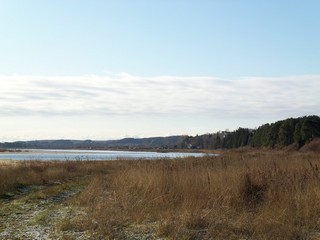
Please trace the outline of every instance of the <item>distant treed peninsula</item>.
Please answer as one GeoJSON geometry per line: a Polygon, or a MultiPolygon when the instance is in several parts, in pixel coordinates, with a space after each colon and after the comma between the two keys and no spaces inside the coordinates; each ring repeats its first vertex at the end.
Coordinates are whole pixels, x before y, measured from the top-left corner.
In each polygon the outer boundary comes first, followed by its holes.
{"type": "Polygon", "coordinates": [[[88,140],[44,140],[26,141],[8,142],[0,143],[0,148],[5,149],[11,148],[28,149],[115,149],[128,150],[151,149],[226,149],[244,147],[250,146],[258,148],[262,147],[277,148],[283,148],[289,146],[298,149],[315,139],[320,138],[320,116],[312,115],[314,116],[308,116],[296,118],[290,118],[273,123],[269,123],[262,125],[256,129],[240,128],[234,131],[220,131],[215,133],[193,136],[176,136],[162,137],[140,138],[126,138],[119,140],[96,141],[88,140]]]}
{"type": "Polygon", "coordinates": [[[283,148],[291,145],[295,148],[298,149],[315,139],[320,137],[320,117],[315,115],[311,116],[307,116],[298,118],[290,118],[269,124],[269,123],[262,125],[256,129],[240,128],[234,131],[223,131],[212,134],[208,134],[192,137],[186,137],[183,141],[182,148],[216,149],[236,148],[249,146],[258,148],[262,147],[277,148],[283,148]]]}

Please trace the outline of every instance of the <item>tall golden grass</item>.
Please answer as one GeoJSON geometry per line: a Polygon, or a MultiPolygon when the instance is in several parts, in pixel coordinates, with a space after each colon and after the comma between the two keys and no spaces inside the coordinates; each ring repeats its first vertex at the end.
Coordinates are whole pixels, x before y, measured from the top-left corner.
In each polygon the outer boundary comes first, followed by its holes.
{"type": "Polygon", "coordinates": [[[74,197],[70,204],[79,204],[87,211],[88,222],[76,221],[91,231],[94,239],[102,235],[106,239],[129,239],[130,232],[141,232],[151,235],[155,239],[160,237],[171,239],[320,239],[320,155],[316,153],[257,150],[235,150],[224,152],[217,157],[151,160],[135,160],[68,162],[22,162],[16,165],[0,165],[0,194],[16,188],[20,184],[40,184],[71,179],[77,180],[78,176],[88,176],[88,184],[81,194],[74,197]]]}
{"type": "Polygon", "coordinates": [[[0,195],[6,193],[10,191],[16,191],[19,187],[29,185],[38,185],[51,183],[57,181],[64,181],[77,178],[81,176],[90,175],[94,173],[101,172],[106,173],[108,168],[102,167],[101,166],[108,163],[93,161],[11,161],[9,160],[0,162],[0,195]]]}
{"type": "Polygon", "coordinates": [[[320,189],[319,154],[298,152],[292,153],[276,151],[231,151],[222,153],[219,157],[192,158],[171,160],[167,159],[154,161],[120,161],[114,162],[114,170],[108,175],[97,175],[79,197],[78,202],[87,208],[90,219],[95,219],[92,230],[100,233],[112,239],[126,239],[127,229],[137,229],[143,226],[150,226],[157,236],[173,239],[312,239],[320,235],[320,189]]]}

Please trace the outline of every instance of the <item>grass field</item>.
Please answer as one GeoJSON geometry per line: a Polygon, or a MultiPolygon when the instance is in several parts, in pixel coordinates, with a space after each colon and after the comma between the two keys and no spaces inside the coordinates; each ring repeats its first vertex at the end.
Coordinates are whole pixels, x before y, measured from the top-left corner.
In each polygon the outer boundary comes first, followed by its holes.
{"type": "Polygon", "coordinates": [[[88,162],[23,162],[13,165],[1,165],[0,180],[0,194],[14,191],[21,185],[40,185],[58,182],[71,184],[81,180],[83,189],[65,202],[70,208],[79,209],[85,213],[73,218],[65,216],[59,223],[59,230],[64,231],[76,230],[90,233],[91,239],[320,239],[320,154],[308,152],[294,152],[259,150],[235,150],[223,152],[219,157],[192,158],[171,160],[128,160],[88,162]]]}

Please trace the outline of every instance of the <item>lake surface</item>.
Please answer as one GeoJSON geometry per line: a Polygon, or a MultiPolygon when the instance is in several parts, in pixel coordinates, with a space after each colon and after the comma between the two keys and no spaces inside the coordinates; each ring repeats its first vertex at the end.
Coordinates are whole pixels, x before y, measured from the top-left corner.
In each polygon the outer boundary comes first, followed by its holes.
{"type": "MultiPolygon", "coordinates": [[[[0,159],[21,160],[59,160],[63,161],[68,160],[106,160],[129,159],[150,159],[173,158],[196,157],[201,157],[209,155],[204,153],[195,153],[173,152],[168,152],[164,153],[160,152],[147,152],[125,151],[114,151],[92,150],[45,150],[33,149],[31,150],[22,150],[22,152],[0,153],[0,159]]],[[[215,154],[210,154],[211,155],[215,154]]]]}

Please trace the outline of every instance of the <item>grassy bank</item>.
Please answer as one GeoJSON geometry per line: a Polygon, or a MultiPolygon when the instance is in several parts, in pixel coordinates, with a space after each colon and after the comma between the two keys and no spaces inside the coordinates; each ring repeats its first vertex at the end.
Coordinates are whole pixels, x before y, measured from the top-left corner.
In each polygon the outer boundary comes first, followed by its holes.
{"type": "MultiPolygon", "coordinates": [[[[24,181],[31,183],[30,179],[37,179],[41,181],[57,181],[82,175],[89,176],[85,189],[71,200],[69,205],[83,208],[88,214],[81,220],[64,219],[63,227],[68,228],[81,228],[91,231],[93,240],[102,236],[106,239],[182,239],[317,239],[320,235],[320,165],[320,155],[313,153],[270,151],[231,151],[222,153],[219,157],[190,158],[173,160],[139,161],[80,162],[43,163],[43,165],[33,162],[26,162],[21,165],[1,170],[1,177],[7,170],[27,173],[24,181]],[[54,164],[49,167],[45,164],[54,164]]],[[[9,182],[8,177],[1,179],[1,191],[5,191],[3,187],[8,183],[2,184],[2,179],[9,182]]]]}
{"type": "Polygon", "coordinates": [[[132,229],[136,231],[155,232],[157,236],[177,239],[310,239],[316,236],[320,231],[320,207],[319,203],[320,193],[319,155],[307,153],[267,152],[250,152],[232,151],[223,154],[217,158],[148,161],[127,161],[117,162],[117,168],[108,176],[97,176],[79,197],[79,202],[88,208],[90,219],[95,219],[96,223],[93,228],[105,235],[118,239],[125,238],[125,229],[132,229]]]}
{"type": "Polygon", "coordinates": [[[14,192],[23,186],[37,185],[50,184],[56,182],[60,182],[77,179],[79,177],[92,175],[93,174],[102,173],[106,174],[109,168],[103,166],[108,164],[108,162],[84,161],[22,161],[2,160],[0,163],[0,195],[10,192],[14,192]]]}

